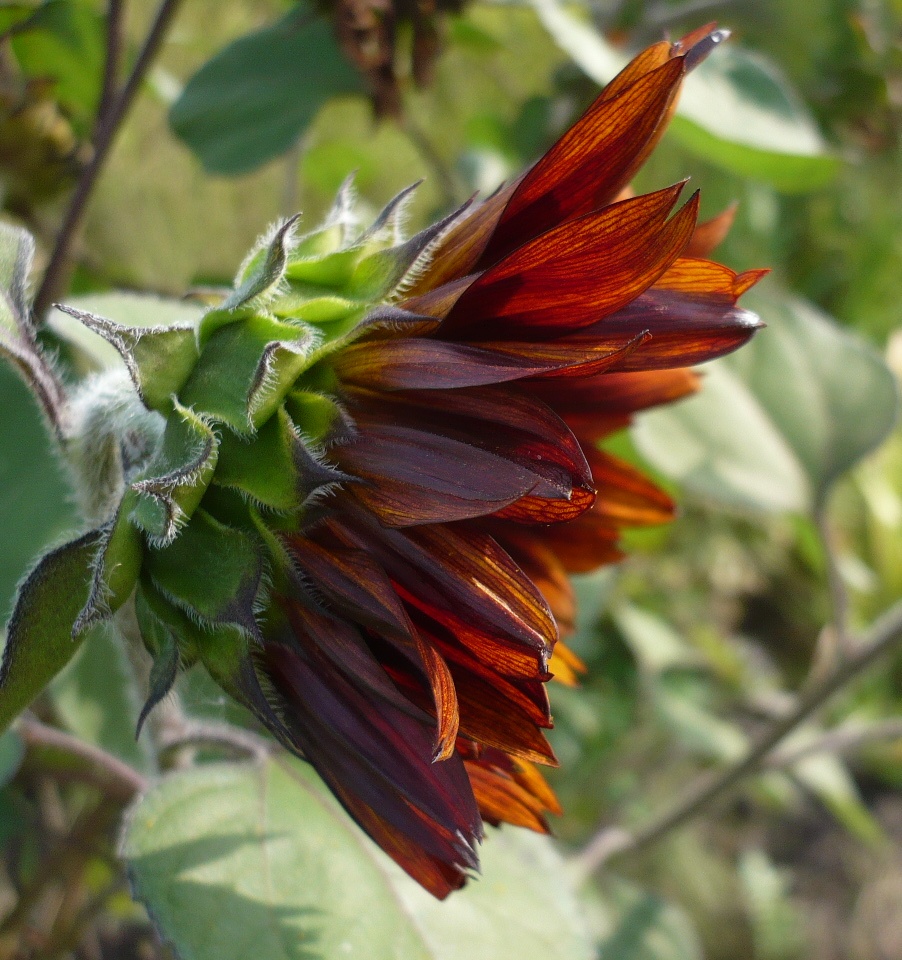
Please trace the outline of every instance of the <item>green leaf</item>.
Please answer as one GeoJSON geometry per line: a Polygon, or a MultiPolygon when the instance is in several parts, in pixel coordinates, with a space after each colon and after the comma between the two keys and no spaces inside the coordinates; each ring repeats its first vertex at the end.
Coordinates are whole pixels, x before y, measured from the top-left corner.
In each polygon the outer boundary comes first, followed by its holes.
{"type": "Polygon", "coordinates": [[[46,554],[22,584],[8,627],[0,672],[0,732],[32,701],[77,652],[80,643],[72,638],[73,623],[89,597],[95,555],[103,535],[95,530],[46,554]]]}
{"type": "Polygon", "coordinates": [[[68,0],[48,0],[32,17],[26,30],[13,37],[12,47],[25,74],[30,77],[52,77],[55,81],[54,90],[56,98],[85,124],[92,117],[99,97],[103,72],[105,43],[103,20],[91,3],[68,0]]]}
{"type": "Polygon", "coordinates": [[[322,107],[332,96],[364,92],[360,77],[340,52],[329,23],[294,10],[276,24],[242,37],[213,57],[191,78],[169,114],[172,127],[210,172],[233,175],[249,171],[284,152],[294,144],[322,107]]]}
{"type": "Polygon", "coordinates": [[[4,531],[3,548],[0,552],[0,604],[4,610],[9,610],[18,582],[38,551],[74,527],[74,512],[60,462],[51,449],[44,424],[33,398],[19,378],[0,363],[0,407],[4,411],[0,423],[0,528],[4,531]]]}
{"type": "Polygon", "coordinates": [[[815,307],[772,286],[750,296],[743,302],[760,313],[769,326],[729,359],[706,367],[701,393],[682,403],[641,416],[633,432],[637,447],[651,463],[695,494],[730,507],[776,512],[814,510],[822,505],[833,483],[884,440],[896,421],[898,401],[896,381],[878,353],[853,333],[843,329],[815,307]]]}
{"type": "Polygon", "coordinates": [[[705,366],[702,392],[678,404],[643,414],[633,428],[633,437],[638,449],[651,464],[679,483],[682,488],[698,497],[733,509],[769,512],[801,511],[809,504],[809,487],[801,467],[787,441],[761,407],[755,395],[729,367],[721,363],[705,366]]]}
{"type": "Polygon", "coordinates": [[[0,32],[4,33],[12,28],[22,24],[32,16],[44,0],[28,0],[28,2],[5,2],[0,5],[0,32]]]}
{"type": "Polygon", "coordinates": [[[22,740],[14,730],[10,730],[0,736],[0,790],[15,776],[24,757],[25,749],[22,740]]]}
{"type": "Polygon", "coordinates": [[[689,919],[679,907],[614,875],[608,875],[600,886],[594,908],[593,926],[597,929],[599,943],[598,960],[703,960],[702,947],[689,919]]]}
{"type": "MultiPolygon", "coordinates": [[[[118,323],[128,327],[169,328],[196,327],[204,308],[197,304],[186,301],[124,291],[114,291],[69,297],[68,305],[84,313],[102,317],[115,317],[118,323]]],[[[123,361],[119,350],[99,332],[94,332],[74,316],[54,308],[47,320],[47,325],[77,355],[76,366],[85,373],[121,365],[123,361]]]]}
{"type": "Polygon", "coordinates": [[[281,759],[261,766],[210,766],[168,777],[134,808],[127,823],[123,848],[137,896],[144,902],[162,935],[173,943],[184,960],[332,960],[344,956],[380,960],[525,960],[575,960],[594,956],[579,905],[568,882],[563,864],[548,839],[517,830],[493,831],[482,848],[483,875],[441,904],[405,876],[351,822],[307,766],[281,759]]]}
{"type": "Polygon", "coordinates": [[[899,397],[895,378],[880,355],[854,332],[838,326],[831,318],[811,304],[769,286],[748,296],[743,303],[760,313],[769,327],[728,361],[754,393],[764,411],[788,441],[811,483],[815,505],[821,503],[835,480],[883,442],[897,420],[899,397]]]}
{"type": "MultiPolygon", "coordinates": [[[[838,173],[839,161],[828,153],[809,111],[772,63],[733,44],[721,47],[686,78],[671,129],[684,144],[707,160],[745,177],[763,180],[784,191],[805,191],[825,185],[838,173]]],[[[589,77],[604,86],[627,64],[628,56],[611,46],[591,25],[556,0],[530,0],[542,22],[557,43],[589,77]]]]}
{"type": "Polygon", "coordinates": [[[763,180],[782,191],[791,192],[812,190],[829,183],[839,171],[839,159],[830,155],[810,113],[775,66],[759,55],[730,44],[718,50],[690,74],[684,84],[671,130],[683,143],[706,160],[747,178],[763,180]]]}
{"type": "Polygon", "coordinates": [[[145,740],[138,740],[135,734],[142,693],[137,688],[124,646],[127,641],[120,635],[114,624],[101,624],[91,630],[76,657],[56,679],[49,690],[57,714],[65,727],[81,739],[107,750],[143,772],[152,772],[151,753],[145,740]]]}

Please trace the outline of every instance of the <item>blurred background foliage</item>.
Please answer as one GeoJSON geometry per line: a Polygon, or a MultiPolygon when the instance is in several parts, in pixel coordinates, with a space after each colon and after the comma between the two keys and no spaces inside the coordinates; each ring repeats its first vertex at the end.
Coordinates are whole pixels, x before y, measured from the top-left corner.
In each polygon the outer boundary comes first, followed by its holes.
{"type": "MultiPolygon", "coordinates": [[[[613,448],[651,469],[683,506],[673,526],[630,535],[628,562],[578,583],[581,621],[571,643],[589,667],[581,689],[553,689],[560,770],[552,775],[567,812],[556,828],[567,850],[576,853],[600,825],[639,826],[668,804],[696,774],[729,766],[764,725],[791,710],[800,692],[842,658],[845,630],[859,631],[902,595],[902,429],[895,425],[902,265],[902,4],[897,0],[605,0],[583,5],[546,0],[438,5],[439,56],[424,25],[404,24],[390,59],[353,66],[341,9],[323,0],[317,18],[287,0],[185,0],[167,43],[117,141],[79,241],[70,298],[131,323],[148,303],[120,296],[118,312],[100,307],[112,289],[178,297],[189,287],[227,282],[256,236],[276,217],[302,210],[305,224],[315,224],[344,178],[353,171],[363,208],[374,212],[409,182],[424,178],[410,209],[411,228],[419,228],[477,190],[488,191],[541,154],[637,47],[716,18],[735,35],[689,82],[673,127],[637,179],[639,191],[691,176],[708,217],[736,202],[736,224],[716,256],[736,270],[769,265],[774,274],[748,302],[770,325],[746,351],[709,368],[701,396],[647,416],[613,448]]],[[[580,895],[595,954],[603,960],[894,960],[902,955],[902,659],[896,655],[793,735],[735,797],[637,856],[615,859],[580,895]]],[[[0,173],[6,217],[26,224],[48,250],[72,184],[87,161],[103,66],[103,5],[88,0],[0,3],[0,173]]],[[[12,372],[0,372],[0,594],[6,607],[31,559],[75,524],[74,510],[31,398],[12,372]]],[[[85,649],[40,707],[45,716],[146,771],[151,760],[131,735],[138,697],[110,676],[129,676],[112,641],[85,649]]],[[[28,775],[12,737],[0,747],[0,819],[7,873],[0,872],[0,917],[39,862],[49,802],[28,775]]],[[[144,921],[101,854],[89,862],[78,882],[103,899],[99,957],[153,956],[144,921]]],[[[189,677],[184,694],[191,710],[244,722],[197,678],[189,677]]],[[[86,363],[58,315],[46,335],[67,363],[86,363]]],[[[152,10],[144,2],[129,10],[130,55],[145,32],[152,10]]],[[[136,837],[139,884],[152,903],[155,877],[143,874],[148,838],[136,837]]],[[[543,947],[516,942],[517,957],[550,956],[543,947]]]]}

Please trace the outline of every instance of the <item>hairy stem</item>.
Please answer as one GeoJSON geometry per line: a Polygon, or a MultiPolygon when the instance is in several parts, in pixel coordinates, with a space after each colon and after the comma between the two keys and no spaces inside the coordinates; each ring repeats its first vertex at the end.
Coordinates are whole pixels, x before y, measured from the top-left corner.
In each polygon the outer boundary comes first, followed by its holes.
{"type": "Polygon", "coordinates": [[[902,641],[902,603],[897,603],[878,620],[845,661],[815,687],[807,689],[792,712],[777,721],[759,737],[743,758],[715,774],[700,778],[674,806],[633,833],[617,828],[602,828],[573,860],[574,866],[581,876],[587,877],[614,858],[638,853],[653,845],[709,809],[767,761],[777,746],[794,730],[839,691],[845,688],[877,660],[902,641]]]}
{"type": "MultiPolygon", "coordinates": [[[[70,251],[81,226],[94,188],[107,160],[116,135],[159,49],[182,0],[162,0],[134,65],[121,91],[110,97],[103,114],[98,114],[93,156],[80,177],[63,220],[42,281],[35,299],[34,310],[36,317],[42,318],[60,295],[68,272],[70,251]]],[[[111,55],[108,49],[108,64],[111,55]]]]}

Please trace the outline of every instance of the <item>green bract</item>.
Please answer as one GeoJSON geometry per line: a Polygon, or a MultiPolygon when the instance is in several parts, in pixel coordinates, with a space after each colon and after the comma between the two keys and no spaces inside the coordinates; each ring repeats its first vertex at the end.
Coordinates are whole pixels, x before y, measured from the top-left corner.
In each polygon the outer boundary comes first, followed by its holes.
{"type": "MultiPolygon", "coordinates": [[[[391,306],[393,296],[421,267],[442,224],[402,243],[399,223],[409,190],[398,196],[366,231],[355,230],[350,186],[346,184],[321,228],[297,237],[297,217],[280,224],[259,242],[239,271],[232,290],[194,324],[136,328],[74,308],[60,308],[116,348],[126,370],[109,370],[85,381],[71,401],[64,446],[79,492],[83,513],[94,528],[42,558],[20,588],[0,671],[0,730],[4,729],[70,659],[83,639],[133,597],[143,643],[155,660],[145,714],[168,692],[179,670],[201,661],[227,692],[236,693],[237,672],[262,623],[279,614],[269,609],[268,588],[294,576],[277,533],[296,528],[327,487],[346,478],[319,457],[324,440],[345,428],[342,410],[328,392],[335,382],[329,358],[373,323],[404,322],[404,312],[391,306]]],[[[8,299],[11,354],[18,359],[13,336],[28,328],[21,296],[8,299]]],[[[8,290],[20,290],[31,247],[17,233],[9,242],[25,252],[13,264],[8,290]]]]}

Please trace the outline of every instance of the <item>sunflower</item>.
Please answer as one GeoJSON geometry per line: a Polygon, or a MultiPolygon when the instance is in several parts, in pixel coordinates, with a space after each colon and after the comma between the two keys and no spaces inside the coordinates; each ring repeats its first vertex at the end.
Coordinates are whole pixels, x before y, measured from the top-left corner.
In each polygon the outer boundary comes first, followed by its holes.
{"type": "MultiPolygon", "coordinates": [[[[200,660],[224,689],[247,706],[287,749],[309,761],[353,818],[405,870],[438,898],[460,887],[477,867],[484,824],[511,823],[544,833],[560,806],[537,766],[557,762],[543,731],[552,725],[546,681],[574,682],[582,666],[561,640],[573,627],[574,599],[568,576],[618,560],[620,530],[670,520],[673,502],[635,468],[600,449],[599,443],[644,409],[679,399],[699,386],[691,366],[740,347],[760,325],[736,300],[763,272],[739,273],[701,257],[728,228],[730,213],[699,226],[697,193],[680,206],[684,184],[633,197],[627,184],[663,133],[684,75],[725,36],[706,27],[676,43],[660,42],[638,55],[540,161],[514,182],[405,241],[399,233],[407,190],[364,231],[357,228],[349,186],[321,228],[299,237],[292,218],[263,239],[239,272],[233,291],[195,326],[134,330],[84,312],[69,310],[115,345],[126,361],[133,407],[118,399],[118,464],[98,529],[70,546],[88,570],[84,603],[72,627],[77,637],[128,601],[154,665],[146,714],[185,668],[200,660]]],[[[60,562],[57,551],[32,576],[47,578],[60,562]]],[[[15,643],[9,644],[3,675],[15,673],[15,643]]],[[[106,448],[94,434],[90,450],[98,459],[106,448]]]]}

